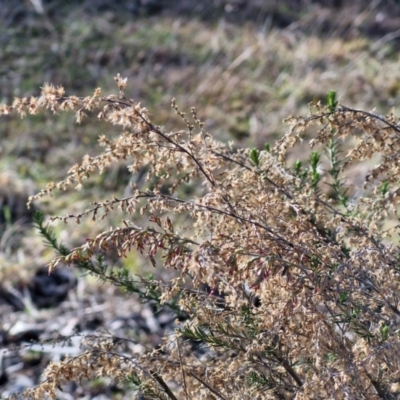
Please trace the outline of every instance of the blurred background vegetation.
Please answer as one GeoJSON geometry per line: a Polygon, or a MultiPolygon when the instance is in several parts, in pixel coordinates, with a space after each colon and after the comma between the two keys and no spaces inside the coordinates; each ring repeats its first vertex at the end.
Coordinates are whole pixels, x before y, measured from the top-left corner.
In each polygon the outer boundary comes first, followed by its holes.
{"type": "MultiPolygon", "coordinates": [[[[291,115],[308,114],[308,103],[325,99],[328,91],[334,88],[345,105],[369,110],[377,107],[377,113],[385,114],[398,107],[400,88],[400,2],[396,0],[208,0],[202,1],[177,0],[2,0],[0,10],[0,103],[12,103],[14,97],[37,96],[44,81],[65,87],[67,95],[87,96],[100,86],[105,96],[117,90],[113,77],[118,73],[128,78],[127,96],[140,102],[150,110],[153,122],[168,130],[183,129],[182,122],[171,109],[171,99],[175,98],[181,110],[190,113],[190,107],[195,106],[208,131],[219,140],[234,141],[234,146],[263,147],[266,141],[272,143],[287,131],[283,119],[291,115]]],[[[44,265],[54,257],[32,226],[32,210],[26,210],[27,197],[41,190],[49,181],[62,179],[71,166],[81,160],[83,155],[98,153],[97,138],[102,134],[117,135],[119,130],[99,123],[94,114],[77,126],[73,113],[52,116],[48,114],[21,119],[17,116],[1,117],[0,129],[0,304],[4,294],[12,293],[10,286],[18,289],[21,296],[34,275],[48,277],[44,265]]],[[[62,215],[85,210],[93,200],[101,201],[112,196],[121,197],[128,193],[131,179],[140,181],[141,175],[131,177],[124,165],[117,165],[97,178],[92,178],[81,192],[69,191],[34,205],[46,215],[62,215]]],[[[76,300],[45,316],[24,310],[19,313],[0,312],[0,332],[24,321],[37,327],[42,321],[59,320],[62,327],[85,301],[102,309],[100,321],[110,319],[134,304],[117,300],[119,293],[103,288],[93,290],[81,280],[76,300]]],[[[59,239],[69,248],[82,244],[86,237],[93,237],[111,223],[115,227],[112,218],[101,223],[83,219],[81,225],[56,223],[53,227],[59,239]]],[[[133,272],[146,272],[146,266],[133,251],[122,263],[133,272]]],[[[43,367],[38,366],[36,373],[38,380],[43,367]]]]}
{"type": "MultiPolygon", "coordinates": [[[[67,94],[89,96],[96,87],[102,87],[104,94],[115,93],[116,87],[113,78],[117,73],[130,79],[126,95],[149,108],[154,123],[165,126],[166,131],[183,127],[169,106],[174,96],[183,112],[195,106],[208,131],[221,140],[234,140],[236,146],[260,146],[283,135],[287,127],[281,121],[289,115],[307,113],[308,103],[324,99],[330,89],[336,90],[343,103],[368,110],[376,107],[382,115],[398,105],[400,86],[399,66],[400,22],[400,2],[395,0],[355,1],[329,0],[211,0],[199,2],[188,0],[78,0],[60,1],[40,0],[10,1],[4,0],[0,9],[0,102],[11,103],[16,96],[38,95],[44,82],[65,86],[67,94]]],[[[105,133],[114,134],[114,128],[88,119],[76,126],[73,114],[28,117],[22,120],[16,116],[3,117],[0,126],[0,223],[3,228],[0,243],[0,272],[3,277],[10,271],[21,271],[44,264],[51,257],[26,223],[32,216],[25,208],[27,196],[40,190],[50,180],[59,180],[85,153],[96,154],[98,135],[105,133]]],[[[82,191],[42,202],[37,206],[47,214],[69,213],[86,208],[91,201],[105,199],[111,191],[118,195],[125,193],[131,179],[124,166],[117,166],[92,182],[82,191]]],[[[86,220],[82,227],[57,226],[57,235],[70,246],[79,244],[85,236],[94,235],[101,227],[86,220]]]]}

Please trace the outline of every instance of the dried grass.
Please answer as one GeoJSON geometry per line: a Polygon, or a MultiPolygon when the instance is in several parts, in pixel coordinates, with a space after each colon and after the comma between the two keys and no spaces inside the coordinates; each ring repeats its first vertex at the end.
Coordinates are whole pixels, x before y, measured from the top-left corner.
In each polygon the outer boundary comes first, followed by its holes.
{"type": "Polygon", "coordinates": [[[118,95],[102,96],[100,88],[87,97],[66,96],[63,88],[45,84],[39,97],[16,99],[11,106],[0,105],[0,114],[37,114],[49,109],[55,114],[74,110],[77,122],[93,115],[123,131],[117,136],[100,135],[98,143],[105,149],[97,155],[84,157],[81,163],[71,167],[66,178],[57,183],[49,183],[45,189],[30,198],[29,203],[74,185],[78,191],[92,175],[99,174],[116,162],[125,161],[134,176],[145,166],[146,180],[154,183],[142,189],[132,186],[132,194],[124,198],[111,197],[104,201],[94,201],[91,209],[57,218],[67,223],[90,218],[95,221],[114,211],[120,217],[120,224],[90,238],[82,245],[54,259],[49,266],[51,271],[60,262],[86,268],[103,279],[132,290],[132,279],[129,274],[110,272],[95,255],[116,251],[121,258],[134,249],[143,253],[152,264],[176,270],[176,277],[168,282],[142,280],[144,295],[185,313],[186,319],[158,350],[149,349],[139,356],[127,355],[118,349],[118,342],[99,338],[88,342],[88,349],[82,355],[48,366],[43,383],[27,393],[36,399],[55,394],[64,382],[108,375],[119,381],[128,378],[142,394],[159,399],[196,398],[240,399],[313,398],[352,399],[369,398],[395,399],[399,392],[399,272],[399,251],[392,238],[398,236],[398,226],[383,230],[385,222],[397,218],[400,134],[399,119],[392,114],[386,116],[338,105],[331,93],[327,105],[312,104],[309,116],[288,118],[289,132],[270,149],[237,149],[215,140],[205,128],[195,109],[187,116],[172,102],[173,109],[185,124],[183,130],[168,132],[152,123],[147,109],[124,95],[126,79],[115,77],[119,91],[118,95]],[[325,147],[332,169],[322,170],[318,152],[311,153],[309,165],[289,165],[286,154],[296,144],[318,130],[308,145],[325,147]],[[351,165],[376,156],[382,160],[365,175],[365,189],[355,197],[349,197],[342,179],[351,165]],[[210,349],[204,357],[189,346],[187,339],[198,340],[210,349]],[[198,187],[190,196],[182,196],[178,190],[188,183],[198,187]],[[341,156],[338,149],[348,138],[349,153],[341,156]],[[133,223],[136,213],[148,220],[141,227],[133,223]],[[190,221],[184,225],[179,223],[182,214],[190,221]],[[333,189],[329,192],[325,190],[327,183],[333,189]]]}

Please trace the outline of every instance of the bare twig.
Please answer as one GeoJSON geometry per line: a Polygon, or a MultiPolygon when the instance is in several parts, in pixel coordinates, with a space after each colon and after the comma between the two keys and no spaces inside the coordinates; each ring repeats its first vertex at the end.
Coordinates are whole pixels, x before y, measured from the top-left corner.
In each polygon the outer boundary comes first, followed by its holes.
{"type": "Polygon", "coordinates": [[[227,400],[227,398],[225,397],[215,389],[213,388],[207,383],[197,376],[192,372],[189,372],[189,374],[197,380],[211,391],[214,395],[223,400],[227,400]]]}
{"type": "Polygon", "coordinates": [[[163,389],[167,395],[168,395],[171,400],[178,400],[174,394],[172,392],[168,386],[162,378],[158,373],[154,371],[150,371],[151,376],[156,380],[163,389]]]}

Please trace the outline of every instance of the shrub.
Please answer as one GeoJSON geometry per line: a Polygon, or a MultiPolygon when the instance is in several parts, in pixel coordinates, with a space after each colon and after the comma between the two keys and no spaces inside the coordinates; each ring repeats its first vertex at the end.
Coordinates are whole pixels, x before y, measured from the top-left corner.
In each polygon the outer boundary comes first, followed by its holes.
{"type": "Polygon", "coordinates": [[[65,382],[95,376],[108,376],[129,381],[142,394],[158,399],[251,399],[395,398],[400,392],[399,315],[399,251],[397,245],[397,215],[400,137],[399,121],[394,115],[384,116],[339,105],[333,92],[329,92],[326,104],[311,104],[309,116],[288,118],[289,131],[272,146],[266,145],[264,149],[239,149],[212,139],[193,107],[189,118],[173,102],[172,107],[184,122],[184,129],[168,133],[151,122],[147,109],[123,95],[126,80],[117,75],[119,94],[103,97],[99,88],[89,97],[65,96],[64,89],[45,84],[39,97],[15,100],[12,106],[0,105],[0,113],[35,114],[47,109],[55,113],[73,109],[78,123],[95,112],[98,119],[121,127],[122,133],[115,137],[101,135],[98,142],[105,149],[94,157],[86,156],[80,164],[72,167],[63,181],[51,184],[30,199],[29,203],[75,184],[78,190],[92,174],[101,173],[112,164],[125,160],[132,175],[145,170],[149,184],[145,188],[132,187],[132,195],[122,198],[110,195],[108,201],[94,201],[91,208],[78,214],[52,218],[66,221],[90,218],[95,220],[115,211],[121,222],[72,250],[60,245],[40,214],[35,221],[46,241],[60,253],[49,265],[50,272],[61,262],[76,266],[159,305],[170,307],[178,318],[175,333],[166,337],[161,347],[133,355],[119,349],[118,341],[98,338],[88,339],[89,349],[80,355],[49,366],[42,384],[26,393],[32,397],[55,396],[55,390],[65,382]],[[175,277],[167,281],[132,277],[127,269],[107,264],[105,254],[115,251],[122,257],[137,248],[152,264],[175,270],[175,277]],[[299,143],[307,155],[303,160],[292,161],[292,149],[299,143]],[[373,163],[364,176],[354,167],[366,160],[373,163]],[[201,353],[193,347],[193,340],[207,349],[201,353]],[[136,222],[138,215],[148,221],[140,226],[136,222]]]}

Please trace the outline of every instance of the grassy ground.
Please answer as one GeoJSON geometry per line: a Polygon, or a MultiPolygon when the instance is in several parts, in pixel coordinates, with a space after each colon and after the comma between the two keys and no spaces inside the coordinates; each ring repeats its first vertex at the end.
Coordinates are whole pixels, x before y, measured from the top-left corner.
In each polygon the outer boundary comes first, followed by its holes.
{"type": "MultiPolygon", "coordinates": [[[[237,146],[260,146],[282,136],[287,131],[282,119],[292,114],[307,113],[308,102],[324,99],[328,90],[335,89],[344,104],[369,110],[376,107],[382,115],[399,106],[400,78],[398,74],[400,64],[397,49],[395,10],[389,1],[384,8],[363,7],[363,2],[353,2],[351,7],[335,9],[313,3],[296,8],[294,1],[270,3],[270,8],[263,6],[263,2],[215,2],[195,10],[182,0],[173,7],[158,9],[148,5],[138,9],[128,9],[122,1],[114,5],[86,0],[82,2],[66,2],[61,5],[43,3],[45,14],[38,14],[28,2],[2,12],[0,24],[0,101],[10,103],[14,96],[37,95],[44,81],[64,86],[68,94],[89,95],[99,85],[105,94],[115,92],[114,76],[118,73],[129,78],[126,94],[148,107],[155,123],[165,126],[167,130],[179,129],[182,125],[170,108],[171,99],[175,97],[180,108],[187,112],[195,106],[208,131],[223,141],[234,140],[237,146]],[[390,16],[391,25],[379,24],[379,12],[390,16]]],[[[30,227],[18,222],[23,216],[31,217],[24,208],[27,196],[39,190],[50,180],[60,179],[86,153],[95,153],[98,135],[113,128],[86,122],[76,126],[73,115],[21,118],[2,118],[0,126],[0,220],[4,229],[0,245],[0,278],[7,279],[28,278],[33,270],[49,261],[53,254],[46,249],[30,227]]],[[[123,167],[115,167],[81,192],[58,197],[37,206],[47,214],[64,214],[83,208],[93,200],[105,198],[112,192],[118,195],[126,189],[130,179],[123,167]]],[[[80,227],[57,225],[56,230],[66,245],[72,246],[102,228],[86,221],[80,227]]],[[[127,261],[135,264],[134,258],[127,261]]]]}
{"type": "MultiPolygon", "coordinates": [[[[287,130],[281,120],[292,114],[307,113],[308,102],[324,99],[328,90],[335,89],[345,104],[367,109],[377,107],[383,114],[399,104],[398,93],[400,89],[396,36],[378,29],[375,22],[382,8],[362,8],[362,2],[354,2],[351,7],[334,9],[315,4],[296,8],[290,1],[267,7],[256,1],[245,3],[213,4],[193,9],[185,1],[177,2],[174,7],[158,9],[153,5],[164,2],[147,2],[147,8],[129,9],[121,2],[108,7],[101,2],[66,2],[58,6],[44,3],[45,14],[38,14],[30,4],[22,5],[3,15],[0,55],[0,100],[10,103],[14,96],[37,95],[44,81],[64,86],[68,94],[87,95],[100,85],[107,94],[115,91],[114,77],[118,72],[129,78],[127,95],[149,107],[155,122],[169,129],[179,128],[181,123],[169,108],[173,96],[184,112],[195,106],[210,132],[222,140],[235,140],[238,146],[260,146],[281,136],[287,130]]],[[[86,122],[76,126],[72,114],[52,117],[3,118],[0,126],[1,144],[0,174],[4,203],[18,210],[12,223],[23,214],[24,195],[34,193],[49,181],[61,178],[72,164],[80,160],[85,153],[95,153],[97,136],[111,128],[86,122]],[[11,201],[9,193],[17,193],[11,201]]],[[[126,187],[129,177],[122,168],[117,168],[91,185],[90,189],[67,199],[63,196],[39,207],[47,213],[63,213],[71,202],[78,207],[90,197],[105,197],[107,191],[114,190],[118,193],[126,187]]],[[[65,233],[72,243],[93,230],[90,224],[87,229],[65,233]]],[[[384,8],[393,15],[389,1],[384,8]]],[[[8,220],[4,206],[2,222],[8,220]]],[[[2,254],[11,243],[3,243],[2,254]]],[[[41,257],[36,253],[34,259],[41,263],[41,257]]]]}
{"type": "MultiPolygon", "coordinates": [[[[291,1],[270,3],[269,8],[258,2],[212,3],[194,10],[183,0],[174,6],[158,9],[154,6],[161,2],[148,2],[146,7],[130,10],[122,1],[111,6],[99,1],[69,2],[57,6],[44,3],[45,14],[38,14],[30,4],[10,8],[13,12],[4,12],[0,48],[0,100],[10,103],[14,96],[37,95],[44,81],[64,86],[68,94],[87,95],[100,85],[106,93],[115,92],[114,76],[118,73],[129,78],[127,95],[141,102],[149,108],[156,123],[165,126],[167,130],[179,128],[181,123],[170,109],[171,98],[175,97],[182,110],[188,112],[195,105],[209,132],[222,140],[235,140],[237,146],[260,146],[281,136],[287,130],[281,120],[292,114],[307,113],[308,102],[324,99],[328,90],[335,89],[344,104],[366,109],[378,108],[379,112],[386,113],[399,103],[400,78],[396,36],[377,26],[377,21],[390,12],[392,27],[396,20],[388,1],[385,8],[374,6],[362,7],[362,1],[343,8],[335,9],[316,4],[296,8],[291,1]]],[[[97,136],[112,128],[86,122],[76,126],[72,115],[30,117],[23,120],[13,117],[3,118],[0,127],[1,142],[0,175],[3,204],[0,222],[11,224],[23,215],[26,196],[40,189],[50,180],[60,179],[72,165],[87,153],[95,153],[97,136]]],[[[104,198],[109,191],[122,192],[130,179],[124,168],[115,168],[81,193],[60,197],[38,206],[47,213],[64,213],[67,207],[78,208],[93,197],[104,198]]],[[[0,254],[8,254],[1,262],[2,267],[16,264],[15,254],[8,249],[17,247],[11,238],[0,244],[0,254]]],[[[81,229],[66,233],[64,227],[57,228],[72,245],[95,229],[89,224],[81,229]]],[[[33,241],[29,234],[28,253],[21,266],[32,263],[29,243],[33,241]]],[[[39,264],[43,262],[40,252],[33,257],[39,264]]]]}

